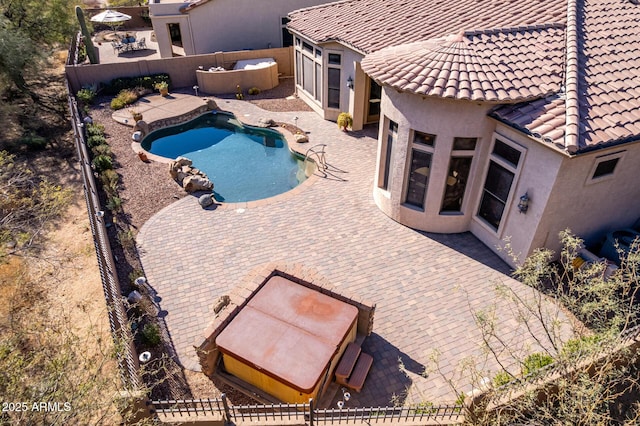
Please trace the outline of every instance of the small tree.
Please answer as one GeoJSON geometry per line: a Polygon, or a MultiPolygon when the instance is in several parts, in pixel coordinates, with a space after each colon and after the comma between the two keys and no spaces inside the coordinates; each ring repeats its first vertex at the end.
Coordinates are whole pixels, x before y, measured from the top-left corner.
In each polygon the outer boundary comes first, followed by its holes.
{"type": "MultiPolygon", "coordinates": [[[[596,262],[576,268],[581,262],[575,262],[583,246],[583,241],[567,230],[560,234],[562,248],[557,262],[551,262],[555,255],[547,249],[537,250],[515,270],[514,276],[537,292],[538,297],[526,299],[507,286],[497,284],[496,289],[498,297],[508,300],[517,316],[542,351],[520,359],[512,347],[512,341],[501,333],[497,325],[497,312],[491,309],[475,312],[476,322],[482,333],[483,344],[488,356],[503,366],[488,382],[485,378],[488,372],[477,370],[478,362],[466,362],[465,373],[483,393],[470,398],[466,417],[468,423],[485,425],[548,424],[592,425],[597,424],[636,424],[640,420],[639,345],[624,339],[624,333],[640,323],[640,309],[638,303],[640,242],[634,243],[628,256],[623,258],[620,269],[610,276],[605,275],[606,262],[596,262]],[[573,321],[574,339],[561,332],[562,315],[551,315],[544,307],[548,296],[565,307],[573,321]],[[504,361],[504,354],[512,354],[512,365],[521,366],[516,371],[504,361]],[[543,330],[542,337],[532,330],[543,330]]],[[[457,394],[462,394],[451,378],[446,378],[457,394]]],[[[434,369],[439,372],[436,356],[434,369]]],[[[640,329],[634,328],[636,334],[640,334],[640,329]]]]}

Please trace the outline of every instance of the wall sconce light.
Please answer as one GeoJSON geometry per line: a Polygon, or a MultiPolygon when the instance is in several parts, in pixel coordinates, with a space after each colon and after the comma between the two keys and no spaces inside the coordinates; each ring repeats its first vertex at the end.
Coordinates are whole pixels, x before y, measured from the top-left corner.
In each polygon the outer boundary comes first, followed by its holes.
{"type": "Polygon", "coordinates": [[[354,85],[354,82],[351,76],[349,76],[347,80],[347,86],[349,89],[353,89],[354,85]]]}
{"type": "Polygon", "coordinates": [[[528,192],[525,193],[525,194],[520,197],[519,202],[517,206],[521,214],[527,212],[529,205],[530,197],[529,199],[528,192]]]}

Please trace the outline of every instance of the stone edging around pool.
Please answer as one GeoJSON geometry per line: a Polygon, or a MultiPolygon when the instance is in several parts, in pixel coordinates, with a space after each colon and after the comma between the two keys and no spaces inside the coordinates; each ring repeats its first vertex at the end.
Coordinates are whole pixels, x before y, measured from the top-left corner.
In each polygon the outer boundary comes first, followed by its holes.
{"type": "MultiPolygon", "coordinates": [[[[243,202],[229,203],[215,201],[216,209],[243,209],[264,206],[279,201],[283,201],[291,198],[299,193],[318,179],[320,177],[315,173],[318,169],[318,165],[314,160],[310,158],[315,166],[313,170],[306,180],[294,188],[283,193],[263,199],[243,202]]],[[[156,130],[165,127],[178,124],[187,121],[214,109],[208,109],[209,102],[205,99],[205,105],[197,106],[190,111],[179,115],[157,119],[151,122],[146,122],[150,129],[156,130]]],[[[305,158],[306,149],[302,150],[303,146],[311,146],[307,143],[300,143],[296,142],[294,135],[290,130],[282,126],[268,127],[278,131],[284,136],[290,151],[305,158]]],[[[144,153],[149,160],[161,163],[169,164],[175,160],[153,154],[143,149],[140,142],[133,141],[131,145],[132,149],[136,154],[144,153]]],[[[219,108],[215,108],[216,110],[232,114],[236,119],[244,125],[255,127],[260,127],[253,124],[247,123],[239,119],[233,111],[227,111],[219,108]]],[[[295,127],[287,123],[282,124],[295,127]]]]}

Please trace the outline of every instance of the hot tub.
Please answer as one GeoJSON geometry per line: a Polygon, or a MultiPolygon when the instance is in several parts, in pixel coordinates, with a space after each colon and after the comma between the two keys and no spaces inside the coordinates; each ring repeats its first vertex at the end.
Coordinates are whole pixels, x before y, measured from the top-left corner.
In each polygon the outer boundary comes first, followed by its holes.
{"type": "Polygon", "coordinates": [[[224,367],[227,372],[287,403],[306,403],[310,398],[319,399],[330,383],[337,363],[349,342],[355,341],[356,336],[358,311],[356,307],[318,292],[280,276],[273,276],[265,284],[217,337],[216,344],[222,355],[224,367]]]}

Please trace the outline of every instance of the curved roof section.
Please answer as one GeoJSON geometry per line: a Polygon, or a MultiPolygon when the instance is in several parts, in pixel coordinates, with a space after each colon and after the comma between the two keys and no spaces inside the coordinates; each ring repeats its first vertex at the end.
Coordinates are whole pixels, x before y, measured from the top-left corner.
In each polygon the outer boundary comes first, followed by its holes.
{"type": "Polygon", "coordinates": [[[426,96],[436,96],[445,98],[494,102],[514,102],[537,98],[560,90],[563,78],[564,24],[550,24],[536,26],[484,31],[471,31],[449,37],[385,48],[366,56],[362,62],[362,69],[376,81],[399,90],[426,96]]]}
{"type": "Polygon", "coordinates": [[[548,143],[553,143],[574,153],[604,146],[640,140],[640,33],[637,26],[640,21],[640,6],[631,1],[597,0],[582,2],[573,0],[569,3],[575,8],[566,32],[575,34],[568,41],[566,90],[558,96],[541,99],[533,102],[499,107],[490,115],[548,143]]]}
{"type": "Polygon", "coordinates": [[[389,46],[427,40],[459,33],[466,29],[478,29],[527,26],[552,22],[566,23],[566,0],[531,0],[527,1],[515,0],[490,1],[478,0],[458,0],[454,2],[437,0],[347,0],[297,10],[289,15],[291,19],[287,26],[290,30],[302,34],[315,43],[321,43],[335,41],[340,42],[364,54],[373,52],[389,46]]]}

